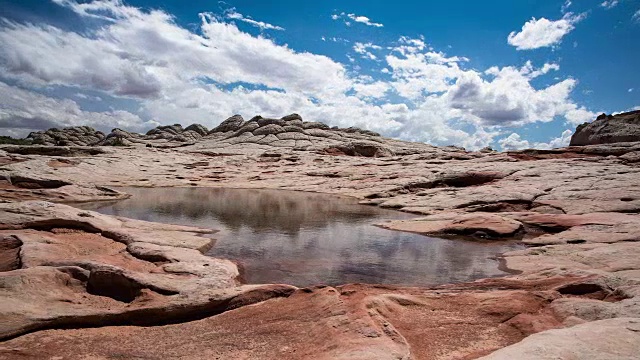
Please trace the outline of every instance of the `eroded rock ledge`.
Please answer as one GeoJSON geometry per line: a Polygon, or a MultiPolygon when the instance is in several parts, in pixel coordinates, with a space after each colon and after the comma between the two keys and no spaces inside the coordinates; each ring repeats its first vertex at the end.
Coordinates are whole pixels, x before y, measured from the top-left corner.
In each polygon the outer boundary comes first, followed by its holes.
{"type": "Polygon", "coordinates": [[[201,255],[214,240],[200,235],[210,234],[212,230],[115,218],[58,204],[34,201],[0,204],[0,259],[4,260],[0,280],[0,339],[9,338],[39,329],[133,324],[140,325],[162,325],[201,318],[274,297],[290,295],[296,288],[286,285],[250,286],[237,283],[238,269],[231,261],[201,255]]]}

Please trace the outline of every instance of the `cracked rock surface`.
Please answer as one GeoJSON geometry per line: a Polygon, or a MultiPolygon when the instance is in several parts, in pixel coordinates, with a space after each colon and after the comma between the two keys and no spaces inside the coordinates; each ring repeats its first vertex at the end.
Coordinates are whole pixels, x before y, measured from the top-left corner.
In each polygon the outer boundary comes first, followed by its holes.
{"type": "MultiPolygon", "coordinates": [[[[190,128],[197,135],[176,148],[166,139],[146,139],[117,147],[35,146],[0,146],[0,272],[0,358],[154,358],[428,359],[599,358],[633,359],[640,351],[637,327],[640,310],[640,142],[630,142],[499,153],[488,150],[468,152],[463,149],[397,141],[356,129],[332,129],[323,124],[305,122],[295,114],[278,119],[232,117],[214,129],[190,128]],[[361,203],[420,214],[416,219],[378,224],[387,228],[461,240],[480,241],[521,240],[528,248],[504,254],[499,264],[514,274],[507,277],[427,288],[409,288],[360,284],[300,289],[285,285],[241,285],[235,263],[201,255],[210,245],[212,230],[151,223],[102,215],[61,204],[67,202],[126,198],[115,186],[177,187],[188,186],[284,189],[346,195],[360,199],[361,203]]],[[[180,133],[169,127],[161,131],[180,133]]]]}

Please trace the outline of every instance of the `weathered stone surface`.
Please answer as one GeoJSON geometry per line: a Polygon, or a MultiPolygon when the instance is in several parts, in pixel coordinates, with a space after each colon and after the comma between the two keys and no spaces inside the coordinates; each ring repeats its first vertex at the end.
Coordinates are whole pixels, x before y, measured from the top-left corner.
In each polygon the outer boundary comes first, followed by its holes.
{"type": "Polygon", "coordinates": [[[165,323],[206,316],[229,308],[229,302],[246,292],[259,293],[265,298],[289,295],[295,288],[286,286],[262,288],[258,286],[237,286],[238,270],[232,262],[202,255],[208,248],[212,240],[198,235],[212,230],[172,225],[162,225],[127,219],[119,219],[67,206],[43,202],[23,202],[0,204],[0,261],[6,270],[0,274],[0,339],[45,327],[76,326],[135,323],[165,323]],[[19,263],[15,262],[15,249],[19,249],[19,263]]]}
{"type": "Polygon", "coordinates": [[[620,318],[617,319],[598,321],[580,325],[565,329],[550,330],[531,336],[516,344],[500,350],[480,359],[490,360],[507,359],[539,360],[550,359],[591,359],[598,360],[621,359],[636,359],[640,351],[640,318],[620,318]]]}
{"type": "Polygon", "coordinates": [[[184,129],[185,132],[189,131],[193,131],[197,133],[201,136],[206,136],[208,133],[208,129],[204,126],[200,124],[192,124],[184,129]]]}
{"type": "Polygon", "coordinates": [[[0,238],[0,272],[15,270],[21,268],[20,250],[23,243],[17,237],[13,236],[4,236],[0,238]]]}
{"type": "Polygon", "coordinates": [[[471,236],[479,238],[489,238],[512,237],[516,235],[523,227],[521,222],[502,216],[495,214],[472,213],[468,214],[450,213],[440,213],[442,214],[433,215],[415,220],[401,220],[380,224],[383,227],[392,229],[419,233],[427,235],[437,236],[450,235],[462,235],[471,236]]]}
{"type": "Polygon", "coordinates": [[[285,132],[297,132],[305,134],[309,134],[301,127],[296,125],[291,125],[291,122],[288,122],[283,128],[285,132]]]}
{"type": "Polygon", "coordinates": [[[618,114],[614,116],[610,115],[602,114],[594,121],[590,123],[585,123],[578,126],[570,141],[570,146],[576,146],[602,144],[624,142],[635,142],[640,141],[640,110],[618,114]]]}
{"type": "Polygon", "coordinates": [[[353,142],[331,146],[322,150],[329,154],[340,154],[352,156],[377,157],[384,157],[393,155],[392,151],[377,143],[361,141],[353,142]]]}
{"type": "Polygon", "coordinates": [[[281,119],[287,122],[296,121],[302,121],[302,117],[298,114],[294,113],[283,117],[281,119]]]}
{"type": "Polygon", "coordinates": [[[282,126],[275,124],[268,124],[263,126],[262,126],[253,131],[254,136],[255,135],[261,135],[278,134],[284,132],[285,132],[285,130],[282,126]]]}
{"type": "Polygon", "coordinates": [[[257,121],[250,121],[245,123],[238,129],[236,133],[231,136],[233,137],[237,137],[247,132],[251,132],[259,128],[257,121]]]}
{"type": "MultiPolygon", "coordinates": [[[[277,298],[204,319],[187,323],[147,328],[128,326],[73,330],[46,330],[7,341],[0,346],[0,356],[19,352],[25,360],[50,355],[80,357],[90,354],[95,357],[108,357],[116,353],[123,357],[200,359],[205,357],[261,359],[413,359],[449,358],[453,353],[460,357],[476,358],[508,344],[519,341],[524,335],[503,322],[519,314],[526,315],[544,330],[559,324],[535,315],[544,310],[545,297],[553,297],[552,293],[540,291],[535,295],[523,290],[514,289],[507,283],[503,282],[488,286],[503,287],[498,292],[469,288],[462,292],[460,288],[431,290],[410,288],[377,288],[364,285],[348,285],[337,287],[318,286],[299,290],[288,297],[277,298]],[[425,336],[425,329],[429,329],[429,336],[425,336]]],[[[255,298],[264,295],[247,293],[244,301],[257,302],[255,298]]]]}
{"type": "Polygon", "coordinates": [[[71,183],[63,180],[47,178],[26,176],[17,174],[10,174],[7,179],[11,184],[20,188],[35,189],[56,189],[64,186],[71,185],[71,183]]]}
{"type": "Polygon", "coordinates": [[[264,118],[261,117],[257,119],[257,122],[260,127],[264,127],[268,125],[276,125],[283,126],[286,124],[285,120],[280,119],[264,118]]]}
{"type": "MultiPolygon", "coordinates": [[[[103,216],[39,202],[11,203],[31,199],[62,201],[118,198],[124,195],[109,189],[113,186],[197,186],[286,189],[329,193],[357,197],[367,204],[417,213],[425,216],[414,221],[382,224],[390,228],[472,240],[518,238],[529,247],[502,255],[500,265],[515,274],[503,279],[493,279],[432,289],[413,289],[367,285],[298,290],[291,298],[274,300],[194,322],[147,329],[125,327],[37,332],[1,344],[0,355],[20,353],[25,359],[76,352],[106,358],[121,350],[124,357],[137,357],[306,358],[376,358],[393,357],[430,358],[477,358],[514,343],[531,334],[555,328],[576,329],[591,322],[640,317],[640,168],[636,159],[640,142],[590,145],[548,150],[530,150],[500,153],[487,150],[478,152],[388,139],[354,129],[347,130],[303,122],[297,117],[278,119],[271,124],[258,117],[233,131],[214,132],[197,140],[184,142],[131,136],[131,147],[116,147],[93,152],[97,148],[41,146],[0,147],[0,179],[1,237],[20,240],[18,266],[14,246],[6,252],[10,270],[1,272],[0,304],[7,333],[20,334],[47,327],[140,324],[155,318],[175,322],[210,316],[257,299],[292,295],[293,287],[238,287],[233,280],[235,264],[201,255],[211,242],[197,231],[103,216]],[[96,296],[88,290],[89,278],[104,268],[123,283],[96,296]],[[283,121],[285,132],[256,136],[251,132],[283,121]],[[33,183],[56,185],[20,187],[10,179],[31,179],[33,183]],[[164,349],[146,345],[161,338],[164,349]],[[116,290],[122,287],[132,290],[125,297],[116,290]],[[58,345],[71,339],[74,344],[61,349],[58,345]],[[184,346],[183,334],[194,340],[184,346]]],[[[580,345],[580,337],[561,337],[570,350],[580,345]]],[[[627,322],[610,322],[611,332],[623,334],[627,322]]],[[[606,345],[593,342],[593,354],[610,355],[606,345]]],[[[544,344],[541,337],[530,342],[544,344]]]]}
{"type": "Polygon", "coordinates": [[[195,142],[201,139],[207,134],[207,130],[204,126],[197,124],[193,124],[185,129],[179,124],[173,124],[175,125],[161,126],[151,130],[143,137],[136,137],[142,139],[146,144],[150,140],[165,140],[173,142],[195,142]]]}
{"type": "Polygon", "coordinates": [[[322,129],[316,128],[311,128],[306,130],[306,133],[312,136],[318,137],[327,138],[331,137],[331,133],[322,129]]]}
{"type": "Polygon", "coordinates": [[[184,130],[181,124],[175,124],[173,125],[159,126],[147,132],[146,135],[162,135],[164,134],[177,135],[183,132],[184,130]]]}
{"type": "Polygon", "coordinates": [[[130,146],[137,142],[140,137],[138,134],[133,134],[123,130],[116,128],[111,131],[107,136],[94,145],[107,146],[130,146]]]}
{"type": "Polygon", "coordinates": [[[380,136],[380,134],[367,130],[362,129],[357,127],[348,127],[350,128],[343,129],[341,130],[347,133],[358,133],[371,136],[380,136]]]}
{"type": "Polygon", "coordinates": [[[329,126],[325,124],[318,122],[304,122],[302,127],[305,129],[323,129],[328,130],[329,128],[329,126]]]}
{"type": "Polygon", "coordinates": [[[43,328],[118,325],[122,324],[155,325],[196,319],[212,315],[241,306],[278,296],[288,296],[295,289],[288,286],[245,286],[224,288],[208,288],[208,282],[200,280],[200,284],[194,285],[198,278],[172,275],[156,275],[166,278],[174,277],[173,284],[180,287],[180,281],[187,280],[191,287],[174,289],[177,296],[166,290],[162,290],[163,285],[159,278],[154,282],[145,283],[145,277],[138,274],[127,273],[131,285],[144,288],[129,302],[119,301],[131,298],[114,299],[113,295],[120,296],[122,289],[114,287],[114,282],[102,283],[98,281],[94,282],[94,286],[103,285],[110,287],[109,292],[102,288],[101,295],[97,295],[87,290],[87,281],[90,277],[86,270],[76,266],[43,266],[0,273],[0,316],[3,320],[0,324],[0,338],[4,339],[43,328]],[[244,294],[260,294],[246,302],[244,294]],[[156,292],[152,288],[163,293],[156,292]]]}
{"type": "Polygon", "coordinates": [[[233,115],[221,123],[216,127],[209,132],[210,134],[213,133],[223,132],[236,131],[240,129],[244,122],[244,120],[241,115],[233,115]]]}
{"type": "Polygon", "coordinates": [[[88,156],[102,154],[106,153],[105,149],[93,147],[86,147],[48,146],[5,146],[1,149],[7,153],[25,155],[35,155],[58,156],[70,157],[79,156],[88,156]]]}
{"type": "Polygon", "coordinates": [[[133,279],[129,277],[120,269],[104,268],[100,269],[95,269],[90,272],[87,282],[87,292],[94,295],[105,296],[118,301],[130,303],[140,296],[143,286],[133,279]]]}

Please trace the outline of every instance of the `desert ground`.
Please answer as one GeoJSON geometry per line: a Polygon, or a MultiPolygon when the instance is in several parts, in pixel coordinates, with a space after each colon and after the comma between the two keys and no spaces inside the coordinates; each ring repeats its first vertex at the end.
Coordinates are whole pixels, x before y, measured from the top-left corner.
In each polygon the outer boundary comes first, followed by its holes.
{"type": "Polygon", "coordinates": [[[231,117],[212,131],[200,126],[158,128],[143,136],[116,129],[108,136],[88,128],[33,134],[40,145],[5,145],[0,148],[0,359],[203,359],[634,359],[640,355],[640,141],[617,136],[607,125],[639,116],[634,113],[597,121],[578,129],[571,146],[559,149],[498,152],[488,149],[477,151],[392,140],[357,128],[339,129],[305,121],[295,114],[278,119],[231,117]],[[520,241],[527,248],[502,254],[496,265],[510,273],[503,277],[428,287],[408,287],[373,284],[297,287],[286,284],[243,284],[235,262],[203,255],[211,246],[216,230],[133,220],[76,208],[75,203],[123,199],[129,196],[118,187],[199,187],[281,189],[350,196],[364,204],[420,215],[414,219],[385,222],[380,227],[463,241],[520,241]]]}

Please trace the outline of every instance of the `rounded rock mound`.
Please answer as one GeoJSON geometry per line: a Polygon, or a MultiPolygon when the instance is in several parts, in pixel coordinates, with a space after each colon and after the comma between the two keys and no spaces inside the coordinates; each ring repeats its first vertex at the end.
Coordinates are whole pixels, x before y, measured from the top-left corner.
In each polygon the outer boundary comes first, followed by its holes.
{"type": "Polygon", "coordinates": [[[209,134],[226,132],[239,130],[245,122],[241,115],[236,114],[228,118],[221,123],[216,127],[209,132],[209,134]]]}
{"type": "Polygon", "coordinates": [[[570,142],[570,146],[578,146],[604,144],[624,142],[635,142],[640,141],[640,110],[614,115],[601,114],[595,121],[588,123],[584,123],[578,126],[570,142]]]}

